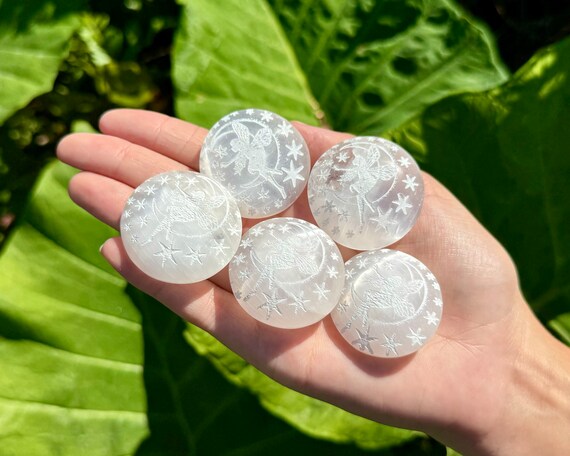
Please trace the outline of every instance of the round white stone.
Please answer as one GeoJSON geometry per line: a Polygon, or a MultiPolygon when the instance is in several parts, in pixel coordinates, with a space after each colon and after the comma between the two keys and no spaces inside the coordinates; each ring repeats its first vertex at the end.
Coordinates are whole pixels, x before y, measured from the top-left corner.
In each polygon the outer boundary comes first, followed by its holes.
{"type": "Polygon", "coordinates": [[[195,283],[210,277],[225,267],[231,259],[239,245],[242,227],[240,213],[233,197],[216,181],[193,171],[172,171],[157,175],[147,180],[134,190],[123,211],[120,224],[121,235],[126,251],[133,263],[149,276],[162,281],[172,283],[195,283]]]}
{"type": "Polygon", "coordinates": [[[344,280],[344,264],[338,247],[327,234],[314,225],[296,218],[275,218],[258,223],[245,234],[238,250],[230,264],[229,271],[231,286],[237,300],[250,315],[263,323],[280,328],[298,328],[314,324],[328,315],[337,304],[343,288],[344,280]]]}
{"type": "Polygon", "coordinates": [[[307,146],[303,138],[290,122],[275,113],[258,109],[248,109],[234,112],[220,119],[211,129],[205,139],[200,153],[200,171],[222,183],[235,198],[244,217],[251,218],[267,217],[282,212],[298,198],[306,184],[310,169],[310,158],[307,146]]]}
{"type": "Polygon", "coordinates": [[[337,144],[322,155],[313,167],[308,184],[308,197],[311,210],[318,225],[340,244],[358,250],[368,250],[381,248],[390,245],[402,238],[413,226],[419,214],[423,201],[424,191],[423,180],[418,166],[410,154],[393,142],[378,137],[356,137],[337,144]]]}
{"type": "Polygon", "coordinates": [[[419,350],[436,333],[442,314],[442,298],[439,284],[434,276],[425,265],[415,258],[400,251],[385,249],[359,253],[345,264],[345,286],[339,304],[331,314],[335,325],[347,342],[360,351],[373,356],[385,358],[405,356],[419,350]]]}

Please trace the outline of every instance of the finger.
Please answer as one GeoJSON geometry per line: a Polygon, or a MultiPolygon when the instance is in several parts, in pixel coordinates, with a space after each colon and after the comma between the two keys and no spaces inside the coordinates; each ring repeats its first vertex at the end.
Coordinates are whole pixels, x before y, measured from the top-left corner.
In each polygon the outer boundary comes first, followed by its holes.
{"type": "Polygon", "coordinates": [[[75,175],[71,180],[69,184],[68,191],[71,198],[75,203],[90,213],[98,219],[117,230],[119,230],[120,220],[121,215],[127,201],[133,190],[133,188],[125,184],[101,175],[89,172],[82,172],[75,175]]]}
{"type": "Polygon", "coordinates": [[[347,133],[337,132],[318,127],[308,125],[301,122],[295,121],[294,125],[304,138],[310,151],[311,157],[311,165],[325,152],[333,146],[349,138],[353,137],[353,135],[347,133]]]}
{"type": "Polygon", "coordinates": [[[187,170],[187,166],[155,152],[122,139],[111,136],[88,133],[77,133],[64,137],[57,146],[57,156],[64,162],[79,169],[103,175],[133,187],[137,187],[145,180],[157,174],[171,170],[187,170]]]}
{"type": "Polygon", "coordinates": [[[98,125],[103,133],[121,138],[130,142],[157,152],[163,155],[197,170],[199,166],[199,152],[204,139],[207,133],[206,129],[197,126],[170,116],[149,111],[129,109],[117,109],[104,113],[98,125]]]}

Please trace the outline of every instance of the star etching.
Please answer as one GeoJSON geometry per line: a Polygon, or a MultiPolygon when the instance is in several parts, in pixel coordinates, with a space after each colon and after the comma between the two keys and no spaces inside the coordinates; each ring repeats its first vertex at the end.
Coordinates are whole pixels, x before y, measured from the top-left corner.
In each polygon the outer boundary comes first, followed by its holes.
{"type": "Polygon", "coordinates": [[[140,211],[145,209],[146,206],[145,201],[147,201],[143,198],[144,199],[138,200],[135,204],[135,208],[140,211]]]}
{"type": "Polygon", "coordinates": [[[299,174],[304,168],[303,164],[297,168],[293,167],[295,166],[292,160],[289,164],[289,169],[282,167],[282,170],[285,172],[286,176],[283,180],[283,182],[291,181],[292,187],[295,188],[297,180],[301,181],[301,182],[305,180],[305,178],[299,174]]]}
{"type": "Polygon", "coordinates": [[[419,345],[423,345],[424,341],[426,338],[426,336],[421,335],[421,328],[419,328],[415,331],[410,328],[409,327],[410,334],[406,336],[412,341],[412,346],[419,345]]]}
{"type": "Polygon", "coordinates": [[[285,121],[283,121],[277,128],[277,134],[287,137],[289,136],[289,134],[293,133],[292,125],[285,121]]]}
{"type": "Polygon", "coordinates": [[[264,189],[262,189],[258,192],[257,196],[259,197],[256,199],[260,200],[264,200],[269,198],[269,194],[268,190],[264,189]]]}
{"type": "Polygon", "coordinates": [[[147,225],[148,223],[148,216],[146,215],[144,216],[139,217],[139,224],[141,228],[147,225]]]}
{"type": "Polygon", "coordinates": [[[330,291],[330,290],[326,288],[325,282],[324,281],[321,285],[315,284],[315,288],[313,291],[318,297],[319,302],[323,299],[327,300],[327,295],[330,291]]]}
{"type": "Polygon", "coordinates": [[[397,347],[398,347],[402,345],[402,344],[396,341],[396,337],[394,333],[391,337],[384,335],[385,341],[385,343],[381,344],[382,346],[386,348],[386,356],[394,355],[398,356],[397,347]]]}
{"type": "Polygon", "coordinates": [[[215,245],[210,247],[210,248],[214,249],[215,253],[216,253],[216,257],[220,255],[221,254],[223,255],[225,252],[230,247],[225,245],[225,239],[220,239],[222,240],[214,240],[215,245]]]}
{"type": "Polygon", "coordinates": [[[129,210],[125,210],[123,214],[125,218],[130,218],[130,217],[132,214],[133,213],[129,210]]]}
{"type": "Polygon", "coordinates": [[[344,163],[348,160],[349,156],[347,152],[346,151],[342,151],[337,157],[337,159],[340,163],[344,163]]]}
{"type": "Polygon", "coordinates": [[[409,158],[405,157],[401,157],[398,161],[400,165],[401,166],[407,168],[410,166],[411,162],[409,158]]]}
{"type": "Polygon", "coordinates": [[[306,306],[304,305],[310,301],[304,297],[304,291],[302,291],[297,295],[293,296],[294,302],[290,303],[289,304],[289,305],[294,307],[294,311],[295,315],[297,315],[299,311],[306,312],[307,312],[306,306]]]}
{"type": "Polygon", "coordinates": [[[356,329],[359,337],[350,343],[353,345],[355,345],[362,351],[367,351],[371,354],[374,353],[370,345],[370,341],[371,342],[378,339],[369,335],[369,328],[365,333],[357,328],[356,329]]]}
{"type": "Polygon", "coordinates": [[[433,301],[434,305],[436,305],[438,307],[442,307],[442,303],[443,304],[441,299],[439,298],[434,298],[433,301]]]}
{"type": "Polygon", "coordinates": [[[240,253],[235,255],[232,261],[232,264],[237,265],[244,263],[245,263],[246,256],[242,253],[240,253]]]}
{"type": "Polygon", "coordinates": [[[405,185],[405,189],[410,189],[415,192],[416,187],[420,185],[416,181],[416,176],[411,176],[406,174],[406,179],[402,180],[402,181],[405,185]]]}
{"type": "Polygon", "coordinates": [[[240,247],[244,248],[251,247],[253,243],[252,239],[248,237],[242,240],[240,244],[240,247]]]}
{"type": "Polygon", "coordinates": [[[160,177],[160,185],[167,185],[170,180],[170,176],[166,175],[160,177]]]}
{"type": "Polygon", "coordinates": [[[261,119],[266,122],[273,120],[273,116],[270,112],[266,111],[263,111],[261,114],[261,119]]]}
{"type": "Polygon", "coordinates": [[[188,246],[186,247],[190,250],[184,255],[189,258],[190,265],[193,265],[194,263],[203,264],[202,262],[202,258],[206,255],[198,250],[192,248],[188,246]]]}
{"type": "Polygon", "coordinates": [[[399,192],[397,196],[399,201],[395,201],[391,202],[397,206],[395,212],[397,213],[401,211],[405,214],[403,215],[407,215],[407,210],[413,207],[408,201],[409,197],[409,195],[404,195],[400,193],[399,192]]]}
{"type": "Polygon", "coordinates": [[[361,258],[360,260],[359,258],[357,265],[359,269],[362,269],[366,267],[367,265],[367,258],[361,258]]]}
{"type": "Polygon", "coordinates": [[[383,214],[378,206],[377,210],[377,214],[373,217],[370,218],[370,220],[376,223],[375,232],[381,229],[388,233],[388,227],[390,226],[397,225],[397,221],[392,216],[392,207],[385,212],[383,214]]]}
{"type": "Polygon", "coordinates": [[[259,309],[266,309],[266,320],[269,320],[271,316],[273,311],[274,311],[280,315],[283,315],[278,305],[285,301],[285,298],[277,298],[277,290],[273,288],[272,294],[270,295],[264,292],[262,292],[265,298],[265,302],[258,306],[259,309]]]}
{"type": "Polygon", "coordinates": [[[282,225],[277,229],[282,233],[286,233],[290,230],[290,226],[286,224],[282,225]]]}
{"type": "Polygon", "coordinates": [[[164,268],[166,262],[169,261],[174,264],[178,264],[174,257],[174,254],[181,251],[178,249],[173,249],[172,243],[170,246],[166,245],[161,242],[159,242],[162,250],[153,254],[155,256],[161,257],[162,261],[161,263],[161,267],[164,268]]]}
{"type": "Polygon", "coordinates": [[[155,185],[153,184],[144,189],[144,192],[148,195],[146,196],[154,195],[156,190],[157,190],[155,185]]]}
{"type": "Polygon", "coordinates": [[[436,325],[439,323],[439,319],[437,317],[435,312],[430,312],[428,311],[424,317],[426,320],[428,325],[436,325]]]}
{"type": "Polygon", "coordinates": [[[346,269],[345,272],[345,279],[347,280],[353,278],[355,272],[354,269],[346,269]]]}
{"type": "Polygon", "coordinates": [[[127,205],[129,205],[129,206],[133,204],[134,204],[135,200],[133,197],[129,197],[127,201],[127,205]]]}
{"type": "Polygon", "coordinates": [[[243,269],[238,272],[238,276],[240,280],[244,280],[249,279],[250,275],[250,271],[247,269],[243,269]]]}
{"type": "Polygon", "coordinates": [[[287,157],[292,156],[295,161],[299,158],[297,157],[301,157],[305,154],[301,151],[302,147],[302,144],[297,144],[295,140],[293,140],[291,144],[285,146],[288,150],[287,157]]]}
{"type": "Polygon", "coordinates": [[[338,277],[338,273],[337,269],[333,266],[327,266],[327,270],[326,273],[328,274],[329,278],[336,278],[338,277]]]}
{"type": "Polygon", "coordinates": [[[230,226],[228,229],[229,234],[233,236],[240,235],[241,233],[241,229],[238,227],[234,226],[230,226]]]}
{"type": "Polygon", "coordinates": [[[264,233],[264,228],[263,228],[259,226],[256,226],[251,229],[251,234],[256,237],[257,237],[264,233]]]}

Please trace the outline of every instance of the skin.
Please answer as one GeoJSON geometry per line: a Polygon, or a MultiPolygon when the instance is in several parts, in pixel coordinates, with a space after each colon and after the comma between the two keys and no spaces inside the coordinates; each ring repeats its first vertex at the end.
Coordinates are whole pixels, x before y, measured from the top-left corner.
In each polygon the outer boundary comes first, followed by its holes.
{"type": "MultiPolygon", "coordinates": [[[[419,219],[409,234],[391,247],[411,254],[427,265],[438,278],[443,293],[444,309],[439,331],[418,353],[399,359],[377,359],[353,349],[340,337],[329,317],[307,328],[292,330],[275,329],[250,318],[236,302],[230,290],[227,268],[207,281],[186,285],[166,284],[150,278],[133,265],[126,254],[120,238],[111,238],[100,248],[104,258],[133,285],[151,295],[186,320],[206,330],[252,364],[282,384],[378,422],[423,431],[463,453],[482,455],[567,454],[566,432],[570,429],[570,350],[549,334],[539,323],[522,296],[514,263],[501,245],[442,184],[424,172],[425,200],[419,219]]],[[[101,134],[70,134],[59,143],[57,154],[62,161],[83,170],[70,181],[69,192],[74,201],[102,221],[117,229],[123,207],[134,188],[151,176],[169,170],[198,169],[200,146],[208,130],[158,113],[124,109],[107,112],[100,120],[101,134]]],[[[311,150],[313,163],[324,151],[351,135],[295,123],[311,150]]],[[[314,224],[305,193],[280,216],[303,218],[314,224]]],[[[345,261],[357,252],[342,248],[345,261]]],[[[245,230],[260,220],[244,220],[245,230]]]]}

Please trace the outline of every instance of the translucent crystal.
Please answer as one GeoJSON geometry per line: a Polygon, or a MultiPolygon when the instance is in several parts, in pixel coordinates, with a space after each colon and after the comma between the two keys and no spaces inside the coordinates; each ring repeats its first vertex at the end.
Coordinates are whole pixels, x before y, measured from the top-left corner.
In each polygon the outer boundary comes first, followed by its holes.
{"type": "Polygon", "coordinates": [[[202,147],[200,158],[200,171],[222,183],[235,198],[243,216],[247,218],[260,218],[274,215],[283,211],[297,199],[305,187],[310,169],[310,158],[308,149],[303,138],[290,122],[275,113],[257,109],[248,109],[231,113],[218,121],[209,132],[202,147]]]}
{"type": "Polygon", "coordinates": [[[303,220],[292,218],[275,218],[258,223],[245,234],[238,250],[230,264],[229,272],[231,285],[237,300],[251,316],[269,325],[282,328],[297,328],[307,326],[319,321],[331,312],[338,302],[344,283],[344,265],[338,248],[328,235],[317,227],[303,220]]]}
{"type": "Polygon", "coordinates": [[[173,283],[193,283],[209,278],[227,265],[238,247],[241,237],[241,217],[236,203],[232,196],[216,181],[198,173],[190,171],[172,171],[157,175],[147,180],[135,189],[128,201],[122,214],[120,226],[121,236],[127,253],[133,262],[146,274],[161,281],[173,283]]]}
{"type": "Polygon", "coordinates": [[[319,227],[325,231],[338,243],[357,250],[369,250],[385,247],[402,238],[413,226],[419,214],[422,205],[424,193],[423,180],[418,165],[406,151],[396,144],[382,138],[370,137],[355,137],[336,145],[323,154],[315,164],[310,175],[308,186],[308,197],[311,210],[319,227]]]}

